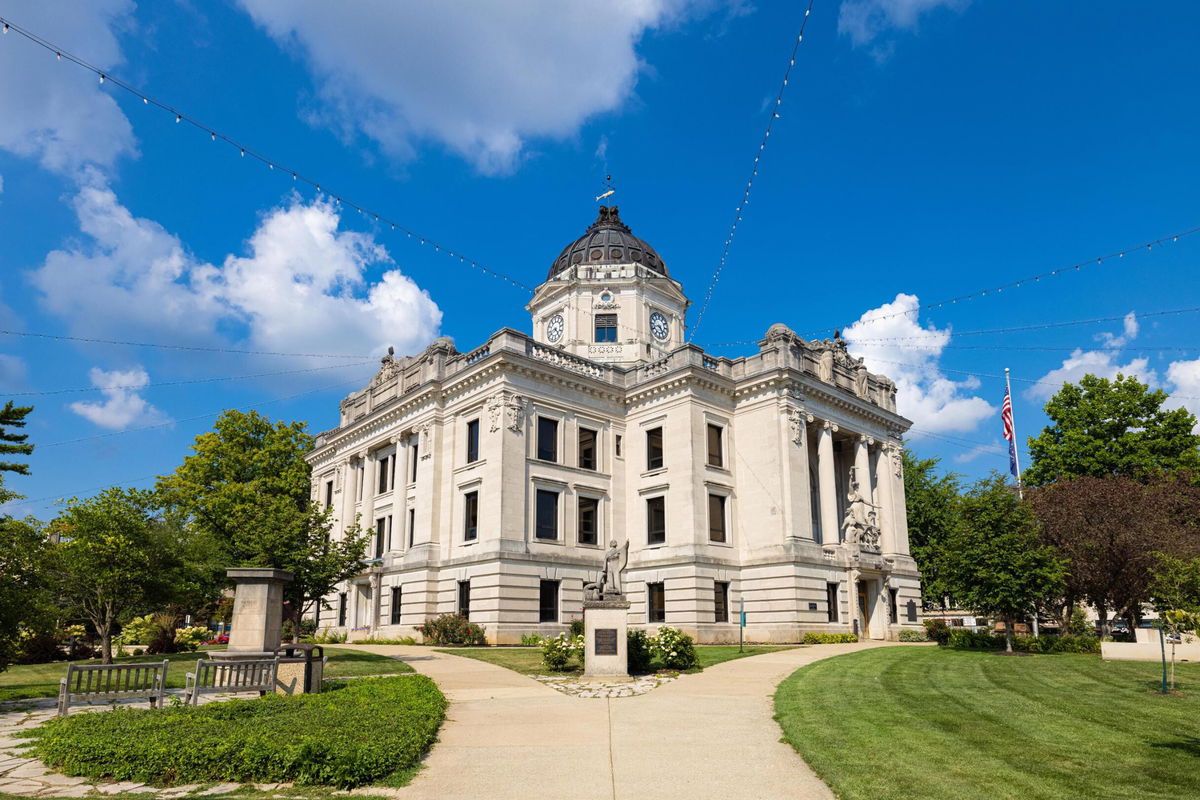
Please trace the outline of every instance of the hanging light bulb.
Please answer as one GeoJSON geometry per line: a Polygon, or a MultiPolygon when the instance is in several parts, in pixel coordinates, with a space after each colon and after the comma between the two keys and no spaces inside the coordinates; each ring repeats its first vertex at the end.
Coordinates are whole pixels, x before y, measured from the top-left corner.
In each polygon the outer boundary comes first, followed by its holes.
{"type": "Polygon", "coordinates": [[[177,124],[181,122],[182,121],[182,117],[179,113],[178,115],[177,113],[175,121],[177,124]]]}
{"type": "Polygon", "coordinates": [[[99,76],[99,82],[100,84],[104,84],[106,76],[102,73],[99,76]]]}
{"type": "Polygon", "coordinates": [[[57,61],[61,61],[61,54],[60,52],[56,52],[56,59],[57,61]]]}
{"type": "Polygon", "coordinates": [[[216,141],[216,137],[215,132],[210,132],[210,137],[211,141],[216,141]]]}
{"type": "Polygon", "coordinates": [[[146,105],[148,105],[148,101],[149,102],[147,97],[143,97],[143,103],[146,105]]]}
{"type": "Polygon", "coordinates": [[[10,27],[8,23],[4,23],[3,28],[3,33],[6,34],[9,32],[10,27]]]}
{"type": "Polygon", "coordinates": [[[245,157],[246,150],[243,148],[240,150],[240,155],[241,157],[245,157]]]}

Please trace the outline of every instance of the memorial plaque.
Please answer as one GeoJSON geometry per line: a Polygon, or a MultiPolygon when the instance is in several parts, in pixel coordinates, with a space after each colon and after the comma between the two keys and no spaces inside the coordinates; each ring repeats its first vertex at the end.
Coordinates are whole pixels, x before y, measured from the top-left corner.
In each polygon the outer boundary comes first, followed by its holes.
{"type": "Polygon", "coordinates": [[[614,656],[618,655],[617,630],[614,628],[597,628],[595,631],[595,637],[594,654],[598,656],[614,656]]]}

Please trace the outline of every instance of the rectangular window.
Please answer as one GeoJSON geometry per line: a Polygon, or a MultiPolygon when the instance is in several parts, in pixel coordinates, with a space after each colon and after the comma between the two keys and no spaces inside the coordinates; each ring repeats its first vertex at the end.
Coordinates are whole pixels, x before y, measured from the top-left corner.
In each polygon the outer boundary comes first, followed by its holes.
{"type": "Polygon", "coordinates": [[[538,417],[537,430],[536,458],[540,460],[557,462],[557,447],[558,421],[554,419],[545,417],[538,417]]]}
{"type": "Polygon", "coordinates": [[[650,498],[646,501],[647,513],[647,544],[652,545],[665,543],[666,528],[665,511],[665,497],[658,497],[650,498]]]}
{"type": "Polygon", "coordinates": [[[479,459],[479,420],[472,420],[467,423],[466,432],[466,463],[473,463],[479,459]]]}
{"type": "Polygon", "coordinates": [[[579,437],[578,466],[583,469],[592,470],[597,470],[597,431],[585,428],[579,428],[579,437]]]}
{"type": "Polygon", "coordinates": [[[386,518],[378,518],[375,522],[374,551],[374,558],[378,559],[382,557],[386,532],[386,518]]]}
{"type": "Polygon", "coordinates": [[[390,552],[393,548],[393,527],[394,515],[389,515],[387,518],[387,534],[386,551],[390,552]]]}
{"type": "Polygon", "coordinates": [[[598,541],[598,514],[599,502],[597,498],[580,496],[579,500],[578,519],[578,543],[585,545],[596,545],[598,541]]]}
{"type": "Polygon", "coordinates": [[[647,594],[648,622],[653,623],[660,623],[665,622],[665,584],[661,583],[646,583],[647,594]]]}
{"type": "Polygon", "coordinates": [[[464,541],[472,541],[477,538],[478,516],[478,492],[473,491],[464,494],[464,541]]]}
{"type": "Polygon", "coordinates": [[[346,623],[347,607],[347,594],[343,592],[338,595],[337,625],[340,627],[344,627],[346,623]]]}
{"type": "Polygon", "coordinates": [[[365,477],[366,472],[365,467],[365,459],[359,461],[356,476],[356,500],[359,501],[363,500],[365,477]]]}
{"type": "Polygon", "coordinates": [[[891,621],[894,623],[900,623],[900,618],[898,602],[898,588],[889,588],[889,600],[891,611],[891,621]]]}
{"type": "Polygon", "coordinates": [[[327,509],[332,508],[333,502],[334,482],[331,480],[326,482],[325,487],[325,502],[324,504],[327,509]]]}
{"type": "Polygon", "coordinates": [[[559,621],[559,580],[540,580],[539,622],[546,623],[554,623],[559,621]]]}
{"type": "Polygon", "coordinates": [[[389,458],[389,478],[388,489],[393,490],[395,486],[396,470],[396,464],[397,456],[394,452],[389,458]]]}
{"type": "Polygon", "coordinates": [[[596,314],[594,319],[595,321],[595,341],[598,343],[611,343],[617,341],[617,314],[596,314]]]}
{"type": "Polygon", "coordinates": [[[458,615],[469,620],[470,608],[470,580],[458,581],[458,600],[457,611],[458,615]]]}
{"type": "Polygon", "coordinates": [[[835,623],[839,621],[839,583],[827,583],[827,598],[828,622],[835,623]]]}
{"type": "Polygon", "coordinates": [[[539,489],[536,493],[535,524],[535,535],[536,539],[553,540],[557,539],[558,506],[559,492],[539,489]]]}
{"type": "Polygon", "coordinates": [[[614,455],[617,457],[622,457],[622,442],[623,438],[621,434],[617,434],[614,438],[614,455]]]}
{"type": "Polygon", "coordinates": [[[411,466],[410,473],[410,483],[415,483],[417,479],[417,475],[419,459],[419,446],[415,440],[410,449],[411,466]]]}
{"type": "Polygon", "coordinates": [[[388,491],[389,483],[389,471],[390,461],[388,456],[377,460],[377,489],[376,493],[380,494],[388,491]]]}
{"type": "Polygon", "coordinates": [[[663,431],[661,427],[647,430],[646,436],[647,438],[647,469],[650,470],[662,468],[664,463],[663,446],[663,431]]]}
{"type": "Polygon", "coordinates": [[[714,582],[714,596],[715,622],[720,623],[729,623],[729,582],[714,582]]]}
{"type": "Polygon", "coordinates": [[[727,541],[726,522],[726,496],[717,494],[708,494],[709,531],[710,541],[723,543],[727,541]]]}
{"type": "Polygon", "coordinates": [[[391,588],[390,625],[399,625],[401,622],[402,596],[402,589],[398,585],[391,588]]]}
{"type": "Polygon", "coordinates": [[[723,445],[722,438],[723,430],[721,426],[710,424],[707,427],[707,465],[717,467],[723,467],[723,445]]]}
{"type": "Polygon", "coordinates": [[[413,546],[415,538],[415,509],[409,509],[408,514],[408,528],[407,532],[408,538],[408,547],[411,548],[413,546]]]}

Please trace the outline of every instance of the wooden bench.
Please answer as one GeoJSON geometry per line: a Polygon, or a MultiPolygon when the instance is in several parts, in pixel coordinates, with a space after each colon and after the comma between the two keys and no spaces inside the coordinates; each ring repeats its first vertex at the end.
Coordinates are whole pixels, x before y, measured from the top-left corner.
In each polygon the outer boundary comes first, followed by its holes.
{"type": "Polygon", "coordinates": [[[260,696],[274,691],[278,667],[278,659],[207,661],[201,658],[196,665],[195,671],[186,673],[184,704],[197,705],[200,694],[211,694],[258,691],[260,696]]]}
{"type": "Polygon", "coordinates": [[[151,707],[160,707],[165,694],[166,678],[169,661],[124,664],[94,665],[69,664],[66,677],[60,679],[58,703],[58,716],[67,716],[70,703],[96,699],[111,700],[144,698],[149,700],[151,707]]]}

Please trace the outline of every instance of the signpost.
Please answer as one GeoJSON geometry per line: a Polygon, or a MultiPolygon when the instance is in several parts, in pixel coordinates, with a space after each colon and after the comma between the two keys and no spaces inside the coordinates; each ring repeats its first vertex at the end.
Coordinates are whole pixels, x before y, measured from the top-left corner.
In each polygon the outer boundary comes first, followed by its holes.
{"type": "Polygon", "coordinates": [[[739,652],[744,652],[743,646],[744,642],[744,629],[746,625],[746,613],[744,609],[744,598],[739,596],[739,652]]]}

